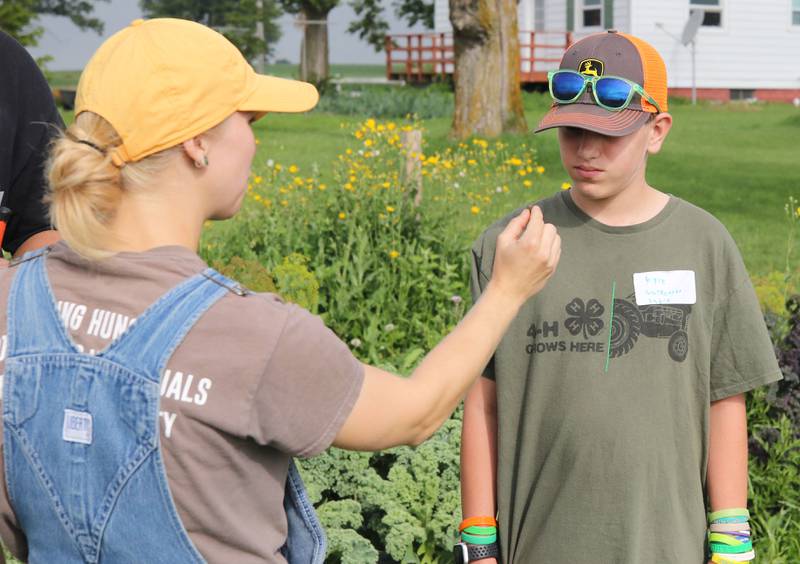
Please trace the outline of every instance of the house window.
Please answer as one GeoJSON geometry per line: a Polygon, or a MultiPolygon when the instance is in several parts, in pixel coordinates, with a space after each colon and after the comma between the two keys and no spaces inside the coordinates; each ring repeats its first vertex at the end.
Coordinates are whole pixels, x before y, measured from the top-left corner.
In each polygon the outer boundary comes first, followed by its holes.
{"type": "MultiPolygon", "coordinates": [[[[721,0],[690,0],[690,11],[695,9],[704,11],[704,17],[702,22],[702,26],[711,27],[722,27],[722,9],[721,0]]],[[[796,2],[798,0],[792,0],[796,2]]]]}
{"type": "Polygon", "coordinates": [[[602,0],[583,0],[582,13],[583,28],[592,27],[601,27],[603,20],[603,4],[602,0]]]}
{"type": "Polygon", "coordinates": [[[792,25],[796,26],[800,26],[800,0],[793,0],[792,5],[792,25]]]}
{"type": "Polygon", "coordinates": [[[755,99],[755,89],[730,89],[730,100],[735,101],[749,101],[755,99]]]}

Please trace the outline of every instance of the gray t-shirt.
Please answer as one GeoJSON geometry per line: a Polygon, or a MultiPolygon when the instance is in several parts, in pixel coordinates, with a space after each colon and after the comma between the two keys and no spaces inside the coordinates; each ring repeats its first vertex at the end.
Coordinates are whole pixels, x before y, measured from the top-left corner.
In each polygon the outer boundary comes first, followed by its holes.
{"type": "MultiPolygon", "coordinates": [[[[605,226],[581,212],[566,191],[539,202],[546,221],[556,225],[562,239],[562,256],[556,273],[543,290],[523,306],[499,346],[485,375],[496,380],[498,411],[497,496],[501,550],[505,564],[538,562],[640,564],[644,562],[704,562],[705,517],[704,494],[707,462],[710,403],[780,379],[780,373],[756,297],[735,243],[722,225],[705,211],[672,196],[660,214],[643,224],[625,227],[605,226]]],[[[472,285],[474,298],[485,288],[493,268],[496,237],[515,213],[492,225],[474,244],[472,285]]]]}
{"type": "MultiPolygon", "coordinates": [[[[243,297],[228,293],[202,316],[168,362],[162,378],[160,415],[161,443],[169,484],[179,514],[194,544],[208,561],[246,563],[285,562],[279,551],[286,538],[286,520],[282,503],[290,456],[311,457],[329,447],[360,393],[364,369],[347,348],[316,316],[271,294],[253,294],[243,297]]],[[[178,246],[162,247],[141,253],[122,253],[86,268],[85,262],[62,242],[47,256],[47,266],[60,314],[74,341],[89,352],[100,350],[127,328],[152,302],[183,280],[205,269],[207,265],[192,251],[178,246]]],[[[17,555],[25,554],[26,546],[3,485],[0,492],[0,533],[4,543],[17,555]]],[[[17,268],[0,270],[0,374],[6,354],[6,312],[8,292],[17,268]]]]}

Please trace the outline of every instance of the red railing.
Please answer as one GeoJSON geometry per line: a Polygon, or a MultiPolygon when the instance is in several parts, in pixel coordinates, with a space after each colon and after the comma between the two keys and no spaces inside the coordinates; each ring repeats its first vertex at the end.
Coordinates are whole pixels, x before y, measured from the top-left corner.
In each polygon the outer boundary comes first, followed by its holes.
{"type": "MultiPolygon", "coordinates": [[[[386,65],[386,79],[403,79],[412,83],[428,82],[436,78],[443,79],[454,72],[454,57],[452,33],[415,33],[387,35],[385,39],[386,65]]],[[[525,83],[546,82],[547,71],[557,66],[565,49],[574,42],[572,32],[532,31],[524,31],[519,33],[520,41],[520,82],[525,83]]]]}

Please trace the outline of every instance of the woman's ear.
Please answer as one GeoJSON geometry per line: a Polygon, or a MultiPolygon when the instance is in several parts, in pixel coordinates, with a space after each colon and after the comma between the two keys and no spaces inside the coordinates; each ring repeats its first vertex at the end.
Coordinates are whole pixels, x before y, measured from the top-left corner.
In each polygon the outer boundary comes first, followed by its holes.
{"type": "Polygon", "coordinates": [[[199,135],[183,142],[182,146],[185,154],[196,168],[203,168],[208,166],[208,143],[204,135],[199,135]]]}
{"type": "Polygon", "coordinates": [[[671,128],[673,120],[671,114],[664,112],[662,112],[655,115],[650,135],[650,140],[648,146],[648,153],[655,154],[659,152],[667,135],[671,128]]]}

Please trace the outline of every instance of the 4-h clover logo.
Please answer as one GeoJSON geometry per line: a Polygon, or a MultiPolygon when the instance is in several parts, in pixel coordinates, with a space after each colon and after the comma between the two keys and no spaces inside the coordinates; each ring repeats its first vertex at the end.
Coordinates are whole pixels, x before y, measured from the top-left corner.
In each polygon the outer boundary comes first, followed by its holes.
{"type": "Polygon", "coordinates": [[[575,298],[565,307],[568,317],[565,322],[565,326],[574,337],[582,332],[585,339],[598,334],[604,328],[604,323],[601,317],[604,312],[604,308],[597,299],[591,299],[585,304],[583,300],[579,298],[575,298]]]}

